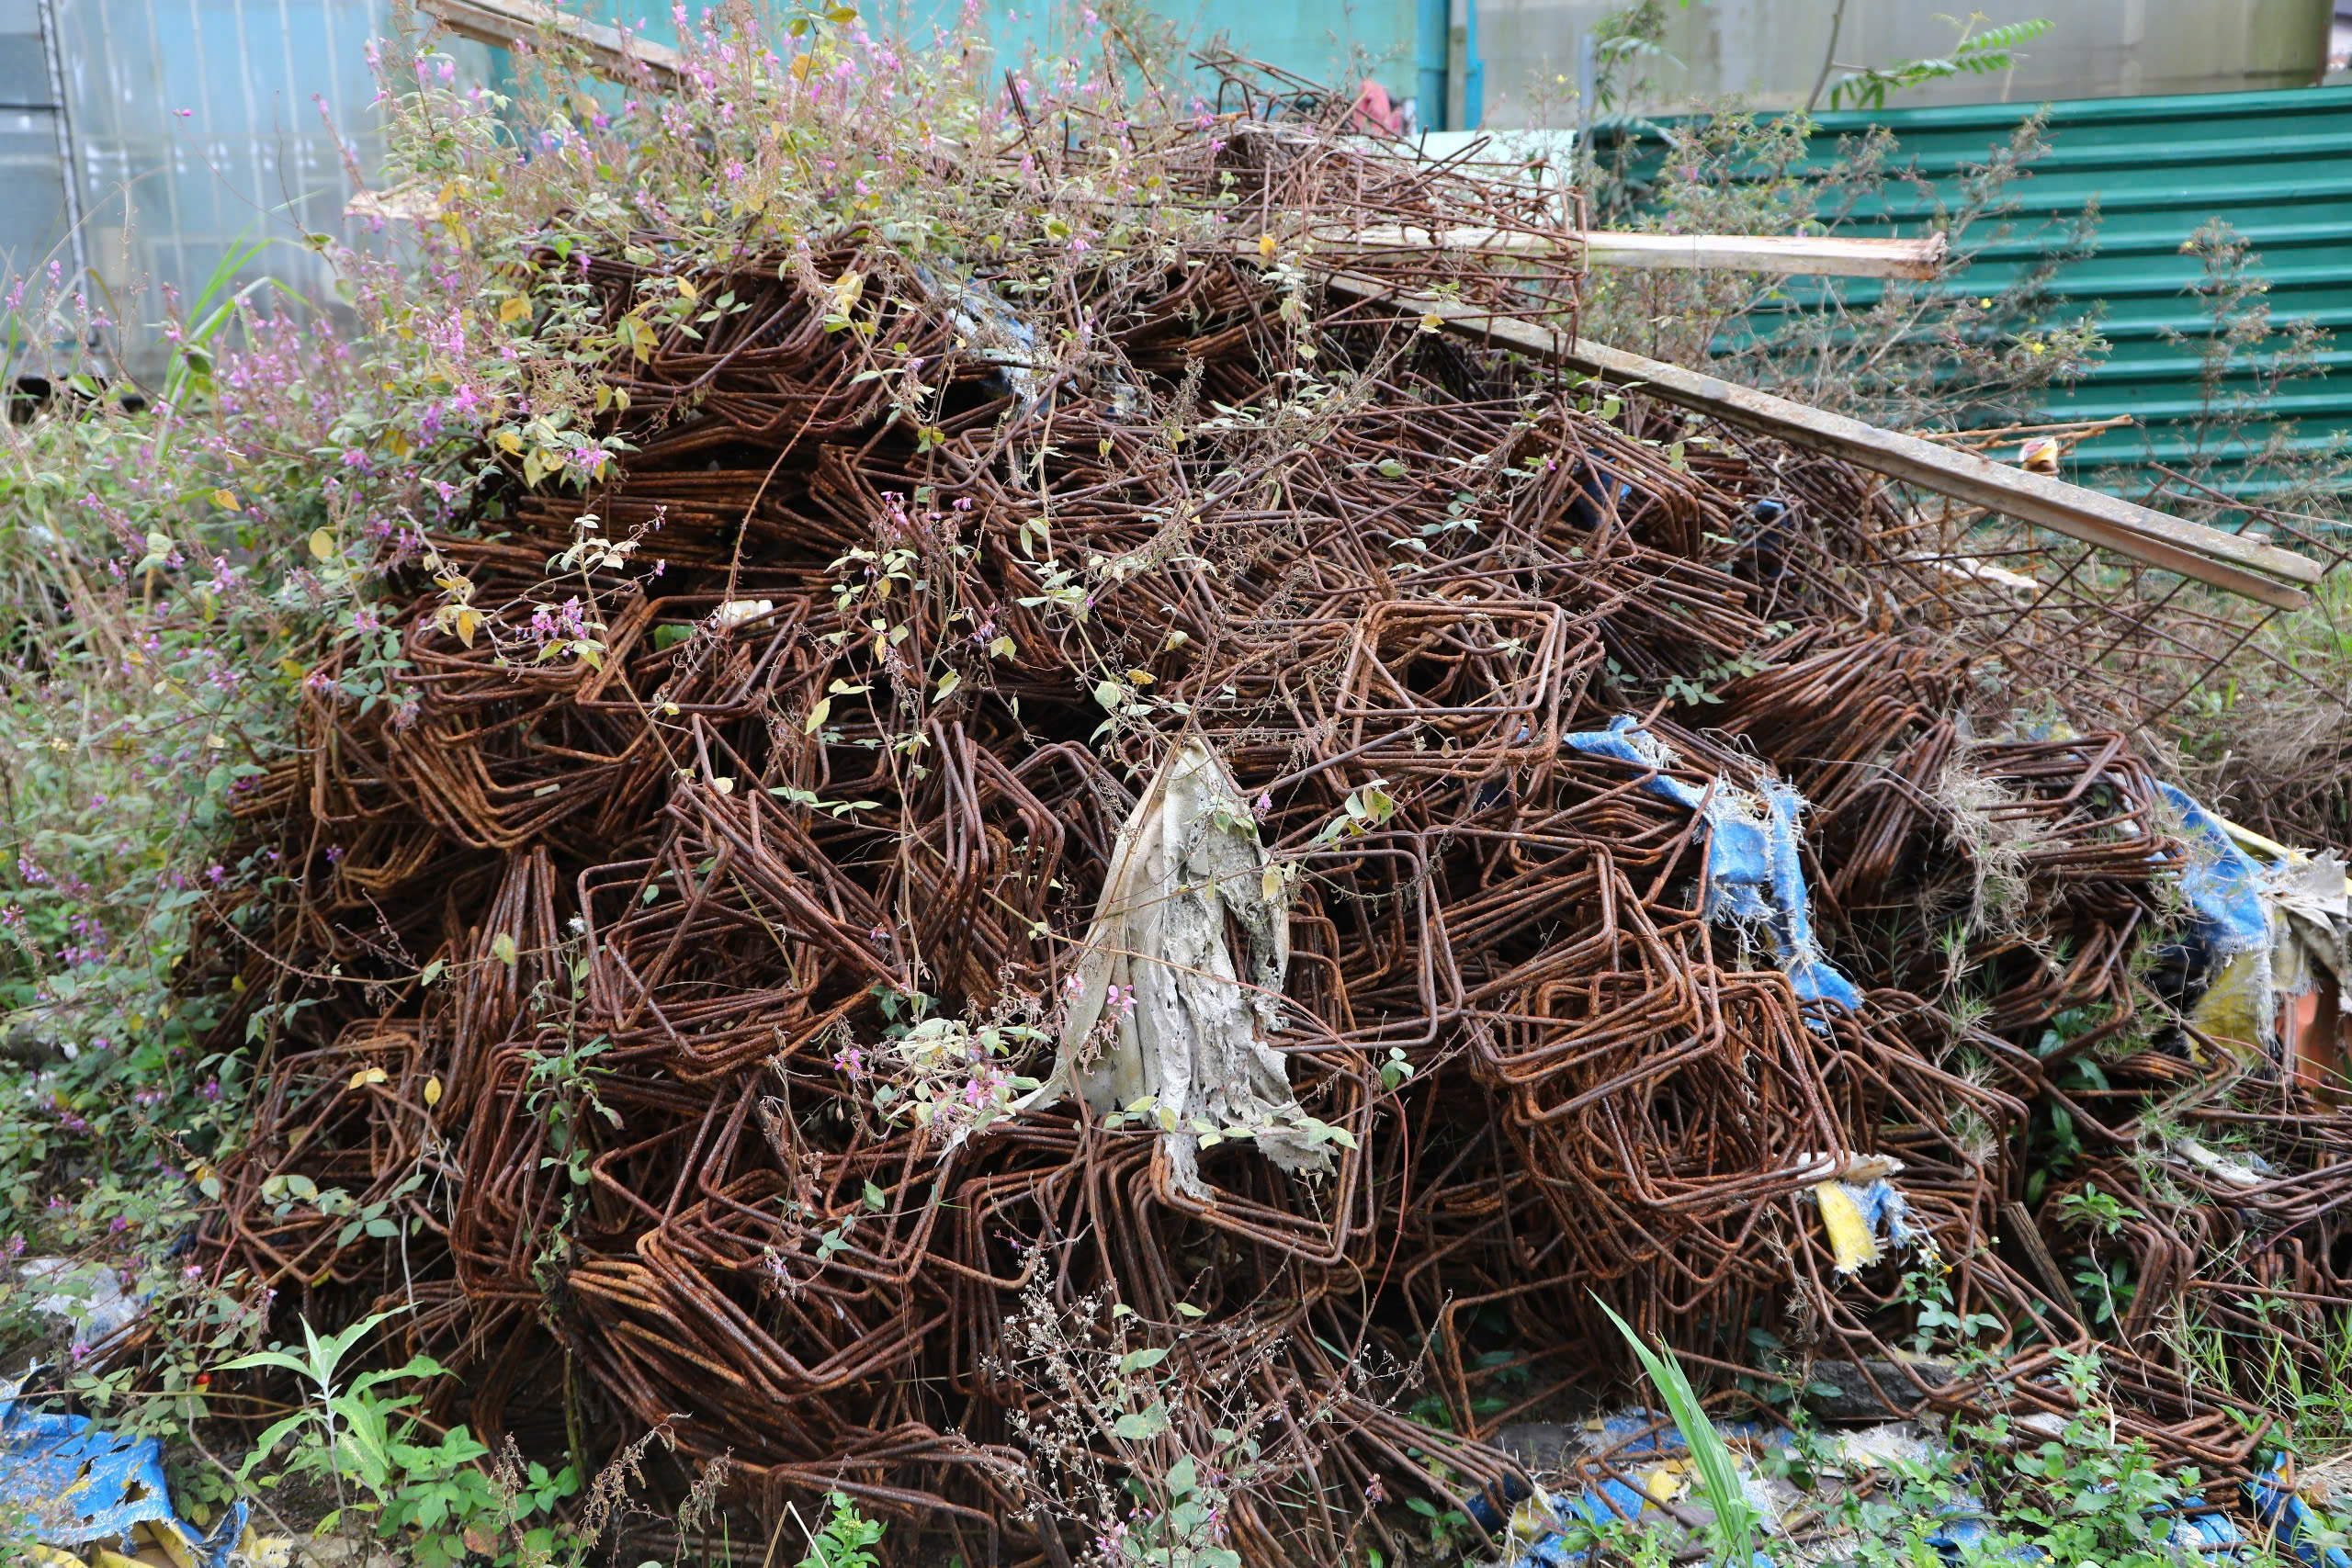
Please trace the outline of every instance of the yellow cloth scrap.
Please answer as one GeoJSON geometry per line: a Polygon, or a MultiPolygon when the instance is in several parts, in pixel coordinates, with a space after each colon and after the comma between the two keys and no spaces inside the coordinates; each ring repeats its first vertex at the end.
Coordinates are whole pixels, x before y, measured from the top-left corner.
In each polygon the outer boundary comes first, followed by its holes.
{"type": "Polygon", "coordinates": [[[1881,1247],[1860,1209],[1843,1183],[1832,1180],[1816,1184],[1815,1191],[1833,1253],[1836,1269],[1849,1275],[1881,1258],[1881,1247]]]}
{"type": "Polygon", "coordinates": [[[2190,1013],[2191,1021],[2211,1037],[2258,1051],[2271,1032],[2267,1012],[2275,1003],[2265,983],[2268,977],[2265,960],[2270,956],[2267,952],[2244,952],[2230,956],[2190,1013]]]}

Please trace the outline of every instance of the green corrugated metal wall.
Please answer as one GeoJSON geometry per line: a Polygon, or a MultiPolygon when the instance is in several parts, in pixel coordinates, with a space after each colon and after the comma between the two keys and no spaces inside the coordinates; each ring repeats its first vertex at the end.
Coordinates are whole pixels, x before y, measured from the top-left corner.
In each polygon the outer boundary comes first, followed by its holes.
{"type": "MultiPolygon", "coordinates": [[[[1983,291],[2038,262],[2094,197],[2102,214],[2093,255],[2064,265],[2052,283],[2060,318],[2093,311],[2113,350],[2094,375],[2050,401],[2048,419],[2098,419],[2128,412],[2143,423],[2086,442],[2075,468],[2083,477],[2103,465],[2179,458],[2200,402],[2195,345],[2165,342],[2165,332],[2201,336],[2208,321],[2194,293],[2202,265],[2180,247],[2209,219],[2224,219],[2251,243],[2276,320],[2307,318],[2340,335],[2322,357],[2331,374],[2287,385],[2268,408],[2273,419],[2296,422],[2295,445],[2319,448],[2352,425],[2352,89],[2313,88],[2284,91],[2065,101],[2049,106],[2050,152],[2009,189],[2018,205],[2007,238],[1984,248],[1957,287],[1983,291]]],[[[1949,194],[1964,167],[1984,163],[2036,106],[2011,104],[1917,110],[1823,114],[1815,118],[1816,162],[1831,161],[1838,140],[1882,125],[1900,141],[1896,167],[1908,165],[1949,194]]],[[[1915,235],[1931,225],[1935,199],[1894,183],[1883,202],[1855,210],[1861,222],[1915,235]]]]}

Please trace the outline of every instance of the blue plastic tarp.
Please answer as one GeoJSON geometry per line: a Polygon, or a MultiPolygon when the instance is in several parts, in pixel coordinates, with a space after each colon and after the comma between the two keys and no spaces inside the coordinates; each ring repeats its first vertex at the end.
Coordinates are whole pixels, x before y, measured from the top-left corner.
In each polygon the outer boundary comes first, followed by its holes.
{"type": "Polygon", "coordinates": [[[2182,791],[2167,784],[2157,784],[2162,796],[2181,816],[2189,851],[2180,874],[2181,890],[2192,911],[2196,933],[2215,961],[2270,945],[2268,906],[2262,893],[2263,869],[2230,835],[2220,819],[2182,791]]]}
{"type": "Polygon", "coordinates": [[[1809,898],[1799,854],[1797,823],[1805,803],[1791,786],[1768,779],[1759,799],[1719,778],[1705,790],[1669,775],[1678,760],[1674,752],[1626,716],[1620,716],[1604,731],[1570,733],[1565,744],[1589,754],[1613,757],[1650,770],[1642,790],[1702,815],[1710,829],[1704,908],[1709,919],[1760,926],[1769,933],[1774,955],[1801,1001],[1852,1010],[1860,1006],[1860,993],[1821,953],[1811,926],[1809,898]]]}
{"type": "Polygon", "coordinates": [[[133,1530],[141,1524],[175,1533],[198,1561],[213,1568],[226,1568],[247,1526],[247,1504],[237,1501],[209,1537],[180,1518],[171,1507],[161,1445],[154,1438],[127,1438],[103,1430],[87,1418],[40,1412],[20,1400],[21,1381],[0,1387],[0,1499],[26,1509],[36,1538],[57,1547],[120,1539],[125,1552],[134,1550],[133,1530]]]}

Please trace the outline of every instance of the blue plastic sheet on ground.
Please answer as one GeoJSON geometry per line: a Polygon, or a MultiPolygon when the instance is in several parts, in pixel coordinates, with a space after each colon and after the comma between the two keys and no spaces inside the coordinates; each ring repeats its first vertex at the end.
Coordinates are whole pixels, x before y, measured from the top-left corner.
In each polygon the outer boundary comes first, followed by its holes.
{"type": "Polygon", "coordinates": [[[126,1552],[132,1550],[131,1532],[141,1524],[176,1533],[198,1561],[212,1568],[226,1568],[246,1529],[247,1505],[235,1502],[209,1538],[177,1517],[170,1504],[160,1442],[153,1438],[128,1438],[102,1430],[86,1418],[39,1412],[17,1398],[22,1382],[0,1386],[0,1498],[27,1510],[37,1539],[61,1547],[120,1538],[126,1552]]]}
{"type": "Polygon", "coordinates": [[[1668,775],[1678,760],[1672,750],[1636,725],[1631,716],[1620,716],[1604,731],[1570,733],[1565,744],[1589,754],[1613,757],[1653,771],[1641,788],[1704,816],[1710,833],[1705,911],[1710,919],[1761,925],[1770,934],[1775,957],[1801,1001],[1853,1010],[1861,1002],[1858,988],[1821,955],[1810,921],[1810,908],[1798,850],[1797,821],[1804,803],[1793,789],[1774,780],[1764,784],[1761,801],[1719,779],[1711,789],[1702,789],[1668,775]]]}
{"type": "MultiPolygon", "coordinates": [[[[1541,1532],[1517,1541],[1503,1558],[1503,1568],[1581,1568],[1589,1560],[1589,1548],[1572,1543],[1568,1532],[1601,1528],[1614,1519],[1638,1519],[1645,1511],[1664,1512],[1651,1497],[1623,1480],[1610,1477],[1575,1495],[1550,1496],[1548,1517],[1540,1520],[1541,1532]]],[[[1636,1410],[1603,1417],[1593,1447],[1623,1457],[1668,1457],[1688,1452],[1688,1444],[1679,1429],[1655,1413],[1636,1410]]],[[[1790,1429],[1756,1422],[1718,1422],[1715,1429],[1726,1438],[1785,1445],[1794,1439],[1790,1429]]],[[[1482,1498],[1472,1498],[1468,1512],[1487,1529],[1502,1529],[1505,1517],[1482,1498]]],[[[1770,1568],[1771,1558],[1758,1551],[1750,1568],[1770,1568]]],[[[1523,1521],[1519,1533],[1529,1533],[1523,1521]]]]}
{"type": "Polygon", "coordinates": [[[2324,1543],[2323,1521],[2292,1489],[2284,1484],[2284,1461],[2282,1458],[2266,1473],[2247,1483],[2246,1491],[2256,1518],[2278,1541],[2290,1548],[2304,1568],[2352,1568],[2352,1557],[2344,1549],[2324,1543]]]}
{"type": "MultiPolygon", "coordinates": [[[[2247,1540],[2229,1515],[2198,1495],[2189,1495],[2170,1516],[2174,1525],[2166,1543],[2177,1558],[2184,1554],[2210,1562],[2233,1562],[2243,1555],[2247,1540]]],[[[1940,1507],[1941,1524],[1926,1540],[1947,1562],[1956,1563],[1972,1555],[1980,1556],[1990,1533],[1981,1505],[1973,1496],[1940,1507]]],[[[2020,1564],[2045,1562],[2048,1553],[2031,1544],[2018,1544],[2001,1555],[2020,1564]]],[[[2352,1563],[2338,1562],[2325,1568],[2352,1568],[2352,1563]]]]}
{"type": "MultiPolygon", "coordinates": [[[[1501,1557],[1499,1568],[1586,1568],[1589,1549],[1573,1542],[1569,1532],[1604,1526],[1613,1518],[1638,1520],[1645,1512],[1663,1513],[1653,1500],[1625,1481],[1610,1479],[1578,1495],[1548,1497],[1548,1529],[1528,1539],[1515,1540],[1501,1557]]],[[[2352,1568],[2352,1558],[2340,1549],[2317,1545],[2318,1518],[2300,1497],[2278,1483],[2279,1470],[2274,1470],[2247,1487],[2256,1514],[2307,1568],[2352,1568]]],[[[2228,1514],[2193,1493],[2174,1510],[2170,1543],[2186,1555],[2217,1564],[2249,1557],[2249,1541],[2228,1514]]],[[[1670,1424],[1654,1431],[1662,1418],[1647,1411],[1630,1411],[1603,1418],[1593,1447],[1626,1456],[1672,1456],[1689,1451],[1683,1434],[1670,1424]]],[[[1926,1540],[1948,1564],[1982,1558],[1993,1534],[1981,1501],[1965,1495],[1937,1508],[1938,1526],[1926,1540]]],[[[1717,1432],[1728,1438],[1784,1445],[1794,1440],[1791,1430],[1757,1422],[1717,1423],[1717,1432]]],[[[1483,1527],[1497,1531],[1506,1524],[1503,1516],[1482,1499],[1472,1499],[1470,1511],[1483,1527]]],[[[2045,1562],[2047,1554],[2034,1546],[2019,1543],[1999,1555],[2020,1565],[2045,1562]]],[[[1514,1523],[1517,1536],[1530,1535],[1524,1505],[1514,1523]]],[[[1753,1568],[1765,1568],[1770,1559],[1756,1552],[1753,1568]]]]}
{"type": "Polygon", "coordinates": [[[2267,907],[2262,893],[2263,874],[2260,865],[2233,840],[2221,820],[2176,786],[2160,783],[2157,789],[2182,818],[2188,843],[2188,855],[2180,875],[2181,891],[2193,911],[2197,934],[2215,960],[2268,946],[2271,940],[2267,907]]]}

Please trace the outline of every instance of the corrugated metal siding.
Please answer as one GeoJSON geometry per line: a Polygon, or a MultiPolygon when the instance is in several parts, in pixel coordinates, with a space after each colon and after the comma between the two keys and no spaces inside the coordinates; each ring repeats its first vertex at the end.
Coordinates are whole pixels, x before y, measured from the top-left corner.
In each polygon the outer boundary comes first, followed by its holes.
{"type": "MultiPolygon", "coordinates": [[[[2048,106],[2051,151],[2008,188],[2017,205],[2006,238],[1984,247],[1955,288],[1984,292],[2047,257],[2071,221],[2096,199],[2101,217],[2093,254],[2063,265],[2051,284],[2059,320],[2094,313],[2113,351],[2086,380],[2050,400],[2044,416],[2054,421],[2134,414],[2144,425],[2097,437],[2079,449],[2076,469],[2184,457],[2201,406],[2197,345],[2209,321],[2195,290],[2203,268],[2182,246],[2208,220],[2223,219],[2252,243],[2275,320],[2306,319],[2340,335],[2321,358],[2332,374],[2290,384],[2267,406],[2271,419],[2295,422],[2294,446],[2320,449],[2352,429],[2352,89],[2314,88],[2284,91],[2065,101],[2048,106]]],[[[1860,223],[1913,235],[1930,228],[1938,198],[1953,204],[1963,170],[1984,163],[2036,106],[2013,104],[1902,111],[1818,115],[1815,163],[1834,160],[1838,140],[1882,126],[1900,141],[1895,164],[1917,170],[1937,195],[1890,185],[1884,201],[1855,209],[1860,223]]],[[[1872,285],[1849,286],[1849,299],[1866,299],[1872,285]]],[[[2239,376],[2224,389],[2245,391],[2253,381],[2239,376]]]]}
{"type": "Polygon", "coordinates": [[[68,246],[65,194],[60,157],[60,118],[62,112],[51,73],[37,0],[0,0],[0,277],[36,271],[56,254],[69,269],[74,260],[68,246]]]}

